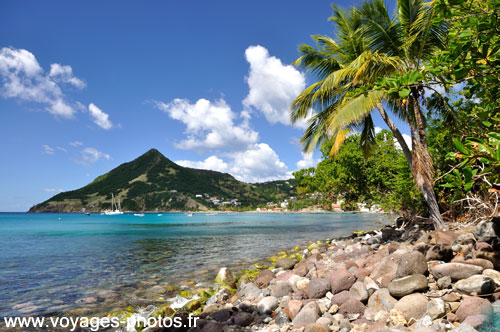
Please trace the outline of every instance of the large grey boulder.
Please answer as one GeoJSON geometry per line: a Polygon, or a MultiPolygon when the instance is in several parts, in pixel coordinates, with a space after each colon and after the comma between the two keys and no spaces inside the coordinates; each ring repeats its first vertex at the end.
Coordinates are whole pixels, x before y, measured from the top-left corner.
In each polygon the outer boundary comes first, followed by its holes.
{"type": "Polygon", "coordinates": [[[427,265],[425,257],[423,254],[417,251],[413,251],[402,255],[396,272],[396,277],[398,278],[410,275],[417,274],[425,274],[427,271],[427,265]]]}
{"type": "Polygon", "coordinates": [[[270,314],[278,307],[279,303],[278,299],[276,297],[272,296],[268,296],[259,301],[257,307],[259,313],[262,314],[270,314]]]}
{"type": "Polygon", "coordinates": [[[494,292],[495,288],[495,282],[489,277],[482,275],[475,275],[465,279],[460,280],[455,283],[454,288],[458,290],[466,293],[471,294],[475,293],[477,295],[489,294],[494,292]]]}
{"type": "Polygon", "coordinates": [[[486,242],[490,242],[496,239],[497,239],[500,234],[500,226],[496,224],[489,220],[484,220],[477,224],[475,228],[473,233],[477,240],[478,241],[486,242]]]}

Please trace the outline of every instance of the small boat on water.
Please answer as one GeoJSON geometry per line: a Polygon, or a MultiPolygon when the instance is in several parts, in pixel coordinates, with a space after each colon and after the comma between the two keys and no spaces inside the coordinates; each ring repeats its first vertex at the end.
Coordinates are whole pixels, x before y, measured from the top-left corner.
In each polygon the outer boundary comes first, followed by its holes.
{"type": "Polygon", "coordinates": [[[216,215],[216,213],[206,213],[206,216],[212,216],[216,215]]]}
{"type": "Polygon", "coordinates": [[[90,216],[90,213],[88,212],[85,213],[86,216],[90,216]]]}
{"type": "Polygon", "coordinates": [[[109,215],[120,215],[124,213],[121,211],[120,200],[118,199],[116,203],[115,199],[113,194],[112,192],[111,210],[106,210],[102,213],[100,214],[109,215]]]}
{"type": "Polygon", "coordinates": [[[164,215],[163,214],[159,214],[156,216],[160,217],[164,215]]]}
{"type": "Polygon", "coordinates": [[[145,214],[143,213],[134,213],[134,216],[140,217],[144,217],[145,214]]]}
{"type": "Polygon", "coordinates": [[[186,213],[186,216],[191,217],[193,216],[193,213],[186,213]]]}

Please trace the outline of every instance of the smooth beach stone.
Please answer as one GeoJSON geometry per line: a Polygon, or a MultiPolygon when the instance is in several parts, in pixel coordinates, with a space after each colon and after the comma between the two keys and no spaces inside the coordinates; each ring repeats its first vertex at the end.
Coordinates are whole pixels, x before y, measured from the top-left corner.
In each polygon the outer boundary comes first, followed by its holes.
{"type": "Polygon", "coordinates": [[[208,322],[201,330],[201,332],[222,332],[224,328],[225,325],[221,323],[213,322],[208,322]]]}
{"type": "Polygon", "coordinates": [[[493,263],[490,261],[486,259],[478,258],[474,258],[465,260],[462,258],[463,259],[459,259],[452,261],[455,262],[467,264],[479,266],[483,268],[484,269],[493,269],[494,267],[493,263]]]}
{"type": "Polygon", "coordinates": [[[297,300],[290,300],[285,308],[285,312],[291,320],[293,320],[299,312],[303,306],[302,302],[297,300]]]}
{"type": "Polygon", "coordinates": [[[415,274],[423,274],[427,272],[427,265],[425,257],[423,254],[417,251],[413,251],[402,255],[396,272],[396,277],[402,277],[415,274]]]}
{"type": "Polygon", "coordinates": [[[364,304],[358,300],[354,299],[355,298],[350,298],[339,307],[339,313],[344,315],[353,314],[363,314],[366,308],[364,304]]]}
{"type": "Polygon", "coordinates": [[[234,282],[235,280],[235,278],[231,271],[226,267],[224,267],[220,269],[216,277],[215,282],[218,283],[227,283],[234,282]]]}
{"type": "Polygon", "coordinates": [[[224,322],[228,320],[231,316],[231,312],[230,311],[226,309],[221,309],[223,310],[219,310],[213,313],[213,317],[216,321],[220,322],[224,322]]]}
{"type": "Polygon", "coordinates": [[[288,269],[292,269],[298,261],[291,259],[287,257],[284,257],[279,259],[276,262],[276,267],[279,268],[288,269]]]}
{"type": "Polygon", "coordinates": [[[437,280],[437,284],[440,290],[441,289],[446,289],[450,287],[451,287],[452,283],[451,277],[449,276],[446,276],[442,277],[437,280]]]}
{"type": "Polygon", "coordinates": [[[455,241],[458,236],[458,234],[452,231],[443,231],[439,230],[434,233],[434,236],[436,244],[441,245],[447,245],[451,246],[451,244],[455,241]]]}
{"type": "Polygon", "coordinates": [[[303,307],[295,317],[292,322],[294,327],[295,328],[299,328],[306,325],[315,323],[319,317],[320,312],[319,308],[315,302],[310,302],[303,307]]]}
{"type": "Polygon", "coordinates": [[[376,263],[372,272],[369,277],[381,285],[381,280],[385,278],[387,282],[387,286],[390,281],[395,278],[398,267],[398,264],[395,262],[393,257],[388,256],[381,259],[380,262],[376,263]]]}
{"type": "Polygon", "coordinates": [[[376,290],[370,297],[368,301],[368,307],[373,309],[377,311],[384,310],[382,311],[390,312],[394,307],[398,301],[391,296],[388,289],[382,288],[383,289],[376,290]]]}
{"type": "Polygon", "coordinates": [[[500,285],[500,272],[493,269],[486,269],[481,273],[484,275],[491,278],[497,285],[500,285]]]}
{"type": "Polygon", "coordinates": [[[330,330],[328,328],[321,324],[317,323],[314,323],[307,326],[306,327],[304,331],[305,332],[330,332],[330,330]]]}
{"type": "Polygon", "coordinates": [[[283,311],[279,311],[274,318],[277,325],[281,327],[284,325],[289,323],[290,321],[290,320],[287,314],[283,311]]]}
{"type": "Polygon", "coordinates": [[[351,287],[349,291],[351,297],[362,302],[363,302],[367,301],[369,296],[368,292],[364,283],[360,281],[356,281],[351,287]]]}
{"type": "Polygon", "coordinates": [[[234,324],[241,326],[247,326],[251,324],[254,320],[254,319],[253,315],[247,312],[238,312],[233,316],[233,320],[234,324]]]}
{"type": "Polygon", "coordinates": [[[282,281],[278,281],[276,284],[270,287],[272,296],[279,298],[290,295],[292,293],[292,289],[291,285],[287,282],[282,281]]]}
{"type": "Polygon", "coordinates": [[[238,291],[238,295],[242,298],[246,298],[250,296],[252,296],[255,298],[256,298],[261,294],[262,290],[258,288],[255,284],[251,283],[247,283],[247,284],[242,285],[238,291]]]}
{"type": "Polygon", "coordinates": [[[335,304],[339,306],[341,305],[349,299],[351,298],[350,292],[348,291],[343,291],[341,292],[336,294],[332,296],[331,303],[334,304],[335,304]]]}
{"type": "Polygon", "coordinates": [[[442,264],[438,264],[431,268],[431,272],[436,279],[446,276],[450,276],[451,280],[458,280],[465,279],[469,277],[474,275],[479,274],[483,271],[483,268],[475,265],[466,264],[462,263],[446,263],[442,264]]]}
{"type": "Polygon", "coordinates": [[[455,283],[454,288],[460,291],[470,294],[475,293],[476,295],[491,294],[495,289],[495,284],[492,278],[482,275],[475,275],[465,279],[460,280],[455,283]]]}
{"type": "Polygon", "coordinates": [[[332,293],[335,294],[341,291],[350,289],[350,287],[355,283],[356,279],[354,275],[348,271],[344,269],[337,270],[328,272],[327,277],[330,283],[332,293]]]}
{"type": "Polygon", "coordinates": [[[259,314],[270,314],[278,307],[279,303],[277,298],[273,296],[268,296],[259,301],[257,306],[259,314]]]}
{"type": "Polygon", "coordinates": [[[469,297],[462,301],[456,313],[457,317],[460,322],[463,322],[468,316],[489,314],[488,313],[494,308],[488,300],[478,297],[469,297]]]}
{"type": "Polygon", "coordinates": [[[427,277],[421,274],[415,274],[413,275],[407,276],[400,278],[392,280],[388,287],[389,291],[392,296],[401,297],[412,293],[417,291],[421,291],[427,289],[428,285],[427,277]]]}
{"type": "Polygon", "coordinates": [[[412,318],[416,320],[420,319],[421,317],[425,315],[428,306],[428,302],[427,298],[423,295],[419,293],[415,293],[413,294],[407,295],[400,299],[396,304],[394,308],[402,313],[407,322],[412,318]]]}
{"type": "Polygon", "coordinates": [[[275,277],[274,273],[272,271],[268,270],[261,270],[254,281],[254,283],[257,287],[262,288],[264,288],[268,286],[271,280],[273,280],[275,277]]]}
{"type": "Polygon", "coordinates": [[[310,299],[322,298],[331,288],[330,282],[327,280],[323,278],[312,278],[308,284],[308,285],[305,290],[305,292],[310,299]]]}

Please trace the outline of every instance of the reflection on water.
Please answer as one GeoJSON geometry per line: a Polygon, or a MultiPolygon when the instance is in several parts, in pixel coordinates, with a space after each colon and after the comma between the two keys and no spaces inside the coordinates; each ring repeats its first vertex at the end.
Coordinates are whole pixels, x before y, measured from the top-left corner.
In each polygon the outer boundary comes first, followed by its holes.
{"type": "Polygon", "coordinates": [[[211,281],[220,267],[227,266],[235,270],[252,266],[254,262],[281,251],[310,241],[349,234],[352,230],[373,228],[382,215],[348,214],[293,215],[289,214],[220,214],[212,216],[197,214],[189,218],[182,214],[148,214],[140,219],[131,215],[106,216],[94,215],[88,216],[73,214],[14,214],[0,213],[0,316],[31,313],[49,313],[81,306],[103,307],[103,302],[109,303],[109,308],[131,304],[140,304],[153,301],[159,294],[147,290],[158,286],[157,291],[167,285],[175,285],[187,280],[211,281]]]}

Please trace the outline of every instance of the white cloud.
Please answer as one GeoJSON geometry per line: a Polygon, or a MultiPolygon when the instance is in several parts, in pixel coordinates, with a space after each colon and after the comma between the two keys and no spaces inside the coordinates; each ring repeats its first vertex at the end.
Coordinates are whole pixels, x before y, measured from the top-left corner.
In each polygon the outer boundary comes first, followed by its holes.
{"type": "Polygon", "coordinates": [[[51,65],[49,75],[55,81],[70,84],[77,88],[82,89],[86,86],[85,82],[74,76],[73,75],[72,67],[68,65],[62,65],[55,63],[51,65]]]}
{"type": "Polygon", "coordinates": [[[56,192],[58,193],[66,191],[62,189],[50,188],[44,188],[44,191],[47,192],[56,192]]]}
{"type": "Polygon", "coordinates": [[[96,162],[101,159],[104,159],[109,160],[110,158],[109,154],[104,153],[92,147],[86,147],[80,152],[81,162],[84,164],[91,164],[96,162]]]}
{"type": "Polygon", "coordinates": [[[92,117],[95,124],[104,129],[107,130],[111,129],[113,125],[109,119],[109,115],[96,106],[95,104],[91,103],[88,108],[89,111],[92,117]]]}
{"type": "Polygon", "coordinates": [[[182,166],[191,168],[204,169],[212,170],[222,172],[228,172],[228,164],[221,159],[215,156],[211,156],[202,161],[198,161],[180,160],[175,162],[182,166]]]}
{"type": "Polygon", "coordinates": [[[226,156],[229,161],[225,161],[216,156],[211,156],[202,161],[191,161],[185,160],[175,161],[180,165],[187,167],[213,170],[232,174],[238,180],[251,183],[268,181],[280,179],[287,179],[291,177],[287,167],[279,158],[275,151],[267,144],[262,143],[251,145],[248,150],[231,153],[226,156]]]}
{"type": "Polygon", "coordinates": [[[71,141],[73,142],[69,142],[69,146],[70,145],[74,147],[78,147],[83,145],[83,142],[79,141],[71,141]]]}
{"type": "Polygon", "coordinates": [[[70,66],[62,66],[58,64],[53,64],[49,73],[45,73],[35,57],[32,53],[24,49],[17,49],[5,47],[0,50],[0,76],[2,85],[0,89],[0,95],[5,98],[16,98],[25,101],[39,103],[45,105],[45,110],[54,115],[69,118],[74,115],[75,109],[67,103],[59,83],[68,83],[79,87],[83,87],[84,83],[72,75],[72,70],[70,66]]]}
{"type": "Polygon", "coordinates": [[[315,159],[312,153],[302,153],[302,155],[303,159],[298,161],[296,164],[298,170],[308,168],[315,167],[320,161],[320,159],[315,159]]]}
{"type": "Polygon", "coordinates": [[[376,134],[380,133],[382,130],[382,128],[377,126],[374,128],[375,134],[376,134]]]}
{"type": "Polygon", "coordinates": [[[54,155],[55,151],[54,148],[53,148],[48,145],[44,144],[43,146],[42,144],[42,152],[40,153],[50,155],[54,155]]]}
{"type": "MultiPolygon", "coordinates": [[[[406,134],[403,133],[402,135],[409,149],[412,150],[412,141],[410,135],[406,134]]],[[[400,149],[401,149],[401,146],[396,139],[397,138],[394,138],[395,146],[400,149]]]]}
{"type": "Polygon", "coordinates": [[[65,148],[60,146],[58,146],[55,148],[61,151],[66,153],[67,152],[69,151],[65,148]]]}
{"type": "MultiPolygon", "coordinates": [[[[267,49],[259,45],[248,47],[245,52],[245,56],[250,65],[249,73],[247,80],[249,91],[247,97],[243,100],[243,104],[246,109],[255,109],[261,112],[270,123],[281,123],[286,125],[290,125],[289,108],[293,99],[296,98],[305,87],[305,78],[303,74],[290,65],[284,65],[280,59],[270,55],[267,49]]],[[[300,127],[305,127],[305,121],[295,124],[300,127]]]]}
{"type": "Polygon", "coordinates": [[[235,124],[236,115],[222,98],[214,102],[204,99],[199,99],[194,105],[185,99],[176,99],[169,103],[155,102],[156,106],[167,113],[173,119],[183,122],[186,126],[186,130],[187,138],[175,144],[177,148],[184,149],[202,151],[218,149],[225,149],[235,151],[246,149],[249,145],[257,142],[258,138],[258,133],[249,128],[246,120],[239,124],[235,124]]]}

